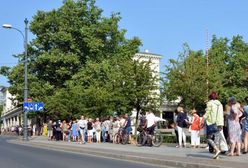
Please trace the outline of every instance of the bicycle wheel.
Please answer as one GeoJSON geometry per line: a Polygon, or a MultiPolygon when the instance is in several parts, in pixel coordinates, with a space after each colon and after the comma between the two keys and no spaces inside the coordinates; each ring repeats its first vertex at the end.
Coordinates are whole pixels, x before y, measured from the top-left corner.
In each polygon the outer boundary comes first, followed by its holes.
{"type": "Polygon", "coordinates": [[[120,137],[120,136],[117,132],[114,136],[115,141],[116,139],[116,144],[119,144],[121,140],[120,137]]]}
{"type": "Polygon", "coordinates": [[[141,133],[138,133],[137,137],[136,138],[136,146],[140,147],[143,146],[143,137],[141,133]]]}
{"type": "Polygon", "coordinates": [[[128,134],[123,134],[121,139],[121,143],[124,145],[128,143],[128,134]]]}
{"type": "Polygon", "coordinates": [[[152,145],[156,147],[159,147],[163,142],[163,135],[162,137],[161,133],[155,133],[152,137],[152,145]]]}

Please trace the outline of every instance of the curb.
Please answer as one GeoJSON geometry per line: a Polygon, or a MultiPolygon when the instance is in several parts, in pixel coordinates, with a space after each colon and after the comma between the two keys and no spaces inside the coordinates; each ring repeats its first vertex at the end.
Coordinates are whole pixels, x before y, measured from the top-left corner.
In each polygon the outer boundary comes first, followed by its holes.
{"type": "Polygon", "coordinates": [[[121,151],[119,152],[123,152],[118,154],[116,153],[112,153],[112,152],[105,149],[106,150],[100,150],[96,151],[86,147],[83,148],[67,147],[59,145],[51,144],[44,143],[26,142],[15,140],[9,140],[8,142],[10,143],[27,146],[45,149],[61,151],[66,152],[74,152],[80,154],[99,156],[109,158],[118,159],[122,160],[139,162],[148,164],[152,164],[158,166],[168,166],[178,168],[225,168],[221,166],[220,166],[198,163],[187,162],[181,161],[177,161],[175,156],[175,160],[170,159],[166,158],[162,159],[158,159],[152,158],[148,156],[139,156],[139,153],[128,154],[128,153],[121,151]]]}

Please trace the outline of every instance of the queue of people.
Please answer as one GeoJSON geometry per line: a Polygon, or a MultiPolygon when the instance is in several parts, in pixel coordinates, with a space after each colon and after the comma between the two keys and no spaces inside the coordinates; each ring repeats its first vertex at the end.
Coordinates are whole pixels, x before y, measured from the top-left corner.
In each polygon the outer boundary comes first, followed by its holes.
{"type": "Polygon", "coordinates": [[[92,118],[86,118],[85,116],[81,116],[81,118],[77,120],[73,120],[68,122],[66,120],[54,122],[50,120],[47,125],[47,134],[48,140],[75,142],[79,142],[81,144],[90,143],[97,142],[95,143],[108,142],[116,142],[115,138],[114,140],[114,135],[117,133],[120,128],[125,129],[126,133],[130,136],[131,136],[131,130],[132,132],[130,115],[126,114],[125,115],[118,117],[112,117],[112,116],[105,119],[101,119],[97,118],[93,120],[92,118]]]}
{"type": "Polygon", "coordinates": [[[240,156],[242,152],[245,155],[248,151],[248,97],[245,98],[246,105],[244,106],[233,97],[229,97],[224,109],[222,103],[218,99],[218,95],[216,92],[212,92],[209,96],[209,99],[206,104],[205,113],[201,119],[194,108],[188,115],[185,113],[183,107],[177,107],[174,119],[175,131],[177,138],[178,148],[186,147],[186,137],[185,135],[189,128],[191,135],[191,147],[195,148],[199,147],[200,143],[200,130],[204,130],[209,147],[213,148],[214,152],[213,159],[217,159],[221,152],[228,152],[227,155],[230,156],[240,156]]]}
{"type": "Polygon", "coordinates": [[[189,114],[186,114],[184,111],[183,107],[179,106],[180,107],[177,107],[174,118],[174,127],[176,136],[177,146],[175,146],[179,148],[186,147],[186,136],[187,132],[190,132],[191,136],[191,147],[196,148],[198,148],[200,145],[200,130],[202,129],[201,124],[201,120],[198,114],[197,113],[196,109],[191,110],[189,114]]]}
{"type": "Polygon", "coordinates": [[[218,157],[222,150],[220,146],[220,142],[226,139],[229,147],[228,156],[240,156],[241,153],[246,154],[247,152],[247,139],[245,135],[247,135],[248,129],[246,129],[248,126],[248,97],[245,98],[246,105],[242,106],[240,102],[239,103],[235,97],[230,97],[223,111],[223,105],[219,102],[217,93],[212,92],[209,97],[210,99],[207,104],[206,114],[204,115],[204,119],[207,123],[207,131],[208,141],[213,148],[215,149],[215,153],[213,157],[214,159],[218,158],[218,157]],[[212,125],[216,125],[217,127],[216,131],[210,129],[212,125]],[[214,140],[210,137],[213,135],[214,136],[214,140]]]}

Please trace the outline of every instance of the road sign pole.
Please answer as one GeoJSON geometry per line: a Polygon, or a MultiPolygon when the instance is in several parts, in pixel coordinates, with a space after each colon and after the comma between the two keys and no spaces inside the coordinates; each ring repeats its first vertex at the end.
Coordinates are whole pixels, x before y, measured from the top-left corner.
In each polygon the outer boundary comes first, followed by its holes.
{"type": "MultiPolygon", "coordinates": [[[[24,74],[24,102],[27,102],[28,98],[28,74],[27,70],[28,66],[28,60],[27,55],[28,57],[27,50],[27,43],[28,37],[27,39],[28,32],[27,34],[28,30],[28,20],[26,19],[24,20],[25,24],[25,37],[24,41],[25,53],[24,65],[25,69],[24,74]]],[[[28,138],[28,127],[27,112],[24,111],[24,140],[26,141],[30,140],[28,138]]]]}

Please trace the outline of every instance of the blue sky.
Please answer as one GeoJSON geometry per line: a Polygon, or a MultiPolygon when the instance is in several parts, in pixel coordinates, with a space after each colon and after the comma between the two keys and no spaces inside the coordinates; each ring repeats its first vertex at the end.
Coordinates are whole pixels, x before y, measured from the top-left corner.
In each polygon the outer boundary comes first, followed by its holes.
{"type": "MultiPolygon", "coordinates": [[[[120,22],[120,28],[127,29],[126,37],[131,38],[137,36],[141,39],[143,44],[140,48],[141,52],[148,48],[149,52],[162,55],[161,66],[162,71],[170,58],[176,58],[182,49],[182,44],[186,41],[193,50],[206,50],[206,33],[208,29],[209,40],[210,42],[212,34],[218,37],[226,37],[231,38],[235,35],[242,35],[247,42],[248,38],[248,24],[247,20],[248,16],[248,1],[244,0],[169,0],[97,0],[96,5],[104,10],[103,15],[108,16],[113,12],[120,12],[122,18],[120,22]]],[[[47,11],[59,8],[62,4],[62,0],[2,0],[0,7],[0,25],[7,23],[21,30],[24,30],[24,19],[32,20],[32,17],[36,14],[37,10],[47,11]]],[[[8,30],[1,27],[0,30],[0,65],[14,66],[18,61],[11,55],[23,52],[23,40],[20,34],[13,30],[8,30]]],[[[0,85],[8,86],[7,79],[0,75],[0,85]]],[[[34,37],[29,33],[29,41],[34,37]]]]}

